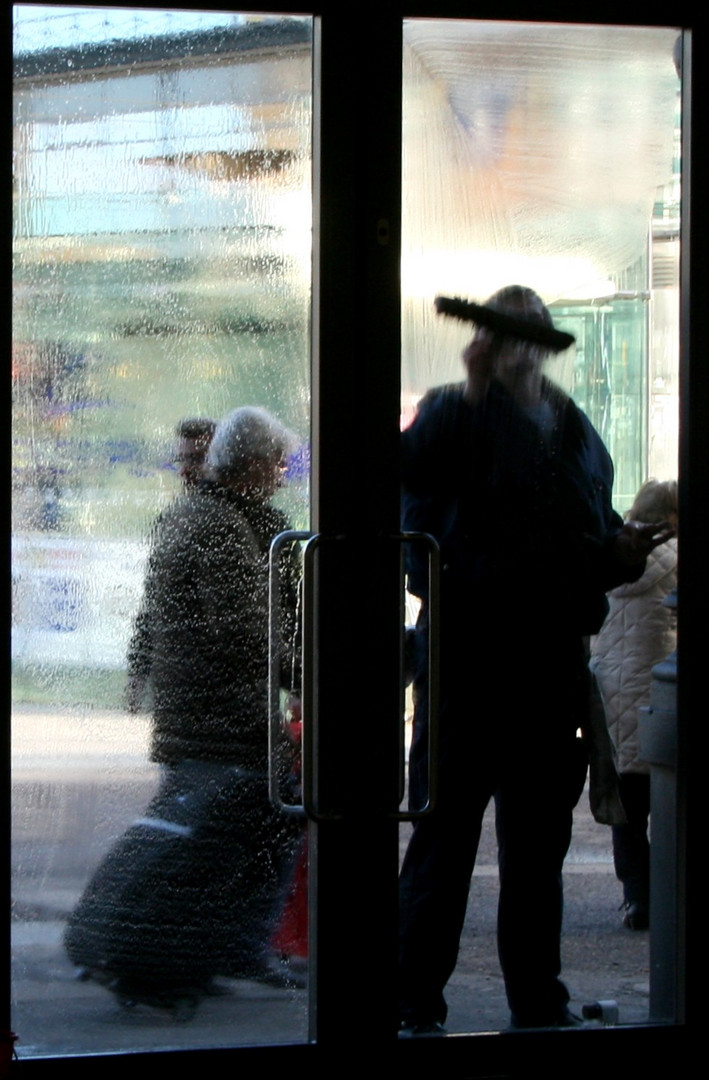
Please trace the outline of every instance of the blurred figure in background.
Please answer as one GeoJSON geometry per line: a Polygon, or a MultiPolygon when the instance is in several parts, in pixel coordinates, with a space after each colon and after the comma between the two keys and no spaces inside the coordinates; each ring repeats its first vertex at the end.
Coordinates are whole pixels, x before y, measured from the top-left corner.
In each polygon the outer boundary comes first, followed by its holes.
{"type": "Polygon", "coordinates": [[[208,418],[191,418],[180,421],[176,429],[177,445],[176,462],[179,467],[179,474],[185,489],[189,489],[195,487],[203,477],[207,455],[216,427],[216,422],[208,418]]]}
{"type": "MultiPolygon", "coordinates": [[[[591,644],[591,666],[602,696],[607,723],[617,754],[620,794],[628,824],[612,826],[615,872],[623,887],[624,924],[633,931],[649,928],[649,887],[650,853],[648,837],[648,821],[650,810],[650,783],[649,766],[638,759],[638,711],[650,704],[652,667],[667,657],[676,647],[676,635],[673,612],[662,602],[677,585],[677,539],[673,538],[649,553],[645,572],[638,581],[619,586],[608,594],[610,609],[602,628],[591,644]]],[[[626,518],[646,523],[668,521],[676,530],[678,513],[677,481],[660,482],[652,479],[643,484],[626,518]]]]}
{"type": "MultiPolygon", "coordinates": [[[[216,427],[216,422],[208,418],[189,418],[178,422],[175,431],[176,442],[175,458],[184,493],[194,490],[205,475],[206,458],[216,427]]],[[[153,643],[149,623],[143,602],[135,618],[129,651],[129,673],[125,694],[126,705],[130,712],[137,712],[145,702],[147,686],[153,659],[153,643]]],[[[153,541],[166,514],[170,512],[169,507],[157,516],[151,530],[153,541]]]]}

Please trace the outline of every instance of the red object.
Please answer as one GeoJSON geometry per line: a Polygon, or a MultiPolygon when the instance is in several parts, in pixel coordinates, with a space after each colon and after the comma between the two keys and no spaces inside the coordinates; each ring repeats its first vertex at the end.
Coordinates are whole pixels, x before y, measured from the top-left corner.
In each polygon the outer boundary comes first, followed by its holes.
{"type": "Polygon", "coordinates": [[[307,839],[304,835],[285,905],[272,940],[272,947],[281,957],[289,959],[295,958],[306,959],[308,955],[308,906],[307,902],[308,884],[308,854],[307,839]]]}

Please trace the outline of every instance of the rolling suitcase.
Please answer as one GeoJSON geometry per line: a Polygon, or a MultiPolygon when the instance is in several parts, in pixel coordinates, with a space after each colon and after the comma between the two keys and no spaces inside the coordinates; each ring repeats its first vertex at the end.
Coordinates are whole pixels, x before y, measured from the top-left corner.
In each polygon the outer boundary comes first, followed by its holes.
{"type": "Polygon", "coordinates": [[[268,946],[283,898],[283,885],[292,863],[298,839],[297,828],[269,805],[266,778],[227,765],[189,760],[167,771],[159,790],[142,817],[134,822],[101,863],[69,919],[64,940],[68,955],[84,977],[101,982],[125,1005],[144,1003],[189,1014],[207,993],[215,976],[269,979],[268,946]]]}

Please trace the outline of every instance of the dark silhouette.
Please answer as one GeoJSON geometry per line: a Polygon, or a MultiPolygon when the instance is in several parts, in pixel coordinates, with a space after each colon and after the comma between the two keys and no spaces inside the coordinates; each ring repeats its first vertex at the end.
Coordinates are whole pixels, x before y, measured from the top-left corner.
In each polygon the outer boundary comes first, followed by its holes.
{"type": "MultiPolygon", "coordinates": [[[[481,312],[457,307],[451,314],[477,322],[478,330],[464,353],[465,382],[433,389],[422,399],[415,419],[402,436],[404,528],[433,534],[441,548],[439,791],[435,812],[416,823],[400,877],[400,1016],[403,1035],[441,1031],[447,1011],[443,990],[455,967],[483,814],[490,799],[495,797],[500,879],[498,945],[513,1027],[567,1026],[576,1022],[568,1007],[569,993],[561,978],[562,868],[571,837],[572,810],[582,790],[586,769],[585,749],[576,729],[586,727],[590,689],[586,637],[600,629],[607,609],[606,590],[642,574],[647,554],[669,534],[663,526],[624,524],[611,507],[612,463],[598,435],[572,400],[542,376],[542,362],[549,351],[563,347],[546,306],[532,290],[513,285],[495,294],[481,312]]],[[[426,801],[428,739],[426,645],[428,630],[428,570],[424,557],[412,548],[408,569],[409,590],[423,601],[417,627],[414,732],[410,763],[410,795],[413,808],[426,801]]]]}

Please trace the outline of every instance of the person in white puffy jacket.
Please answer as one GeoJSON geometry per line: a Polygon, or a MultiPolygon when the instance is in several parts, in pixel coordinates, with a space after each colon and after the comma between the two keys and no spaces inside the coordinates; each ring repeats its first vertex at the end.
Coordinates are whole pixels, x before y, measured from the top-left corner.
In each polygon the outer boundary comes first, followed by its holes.
{"type": "MultiPolygon", "coordinates": [[[[648,822],[650,810],[650,783],[649,766],[638,758],[638,711],[649,704],[653,666],[667,657],[675,649],[676,637],[673,612],[663,602],[677,584],[677,539],[672,538],[649,554],[644,575],[635,582],[622,585],[608,593],[610,610],[600,632],[591,642],[591,666],[602,696],[608,726],[617,754],[620,793],[628,823],[612,827],[615,872],[623,887],[624,924],[630,929],[641,930],[649,927],[649,894],[650,852],[648,836],[648,822]]],[[[667,521],[676,529],[677,519],[677,482],[648,480],[639,491],[626,518],[649,523],[667,521]]]]}

